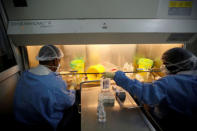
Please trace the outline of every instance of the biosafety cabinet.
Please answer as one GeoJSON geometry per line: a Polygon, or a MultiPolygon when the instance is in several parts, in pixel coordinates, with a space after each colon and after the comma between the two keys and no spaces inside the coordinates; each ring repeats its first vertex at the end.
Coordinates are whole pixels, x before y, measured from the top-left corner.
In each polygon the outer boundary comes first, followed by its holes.
{"type": "MultiPolygon", "coordinates": [[[[134,71],[137,69],[136,64],[136,60],[142,58],[146,58],[154,61],[154,65],[151,66],[155,69],[160,69],[162,53],[171,48],[176,47],[186,48],[197,54],[197,0],[103,0],[0,0],[1,17],[0,26],[1,26],[0,61],[0,107],[1,121],[6,124],[15,123],[11,120],[13,112],[13,101],[14,89],[22,71],[36,66],[38,63],[35,58],[41,46],[48,44],[57,45],[64,53],[64,57],[62,58],[60,72],[67,73],[75,70],[72,63],[82,60],[84,65],[81,72],[87,72],[90,67],[96,65],[102,65],[106,71],[120,70],[127,71],[134,71]]],[[[86,89],[83,84],[81,95],[81,131],[96,129],[94,130],[121,129],[128,130],[132,128],[134,130],[161,130],[148,116],[147,118],[146,110],[138,105],[129,95],[126,103],[126,107],[138,107],[133,110],[121,110],[117,102],[113,108],[107,108],[107,118],[106,129],[98,125],[95,111],[97,104],[98,87],[93,87],[94,83],[86,89]],[[126,125],[131,125],[131,127],[124,126],[126,120],[126,125]],[[131,121],[137,121],[135,124],[131,121]],[[125,116],[132,116],[127,118],[125,116]]],[[[151,82],[164,76],[160,74],[152,74],[140,75],[138,73],[127,76],[147,82],[151,82]]],[[[61,75],[68,84],[75,76],[61,75]]],[[[76,82],[82,82],[89,81],[87,77],[76,82]]]]}

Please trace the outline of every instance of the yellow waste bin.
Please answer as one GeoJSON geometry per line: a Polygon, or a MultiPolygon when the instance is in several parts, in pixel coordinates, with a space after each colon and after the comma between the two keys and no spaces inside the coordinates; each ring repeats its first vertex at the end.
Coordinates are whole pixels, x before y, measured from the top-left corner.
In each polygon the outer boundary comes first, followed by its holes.
{"type": "MultiPolygon", "coordinates": [[[[87,71],[87,73],[104,73],[105,71],[105,69],[103,65],[99,64],[91,66],[90,66],[87,71]]],[[[88,80],[99,80],[102,76],[102,74],[87,74],[88,80]]]]}

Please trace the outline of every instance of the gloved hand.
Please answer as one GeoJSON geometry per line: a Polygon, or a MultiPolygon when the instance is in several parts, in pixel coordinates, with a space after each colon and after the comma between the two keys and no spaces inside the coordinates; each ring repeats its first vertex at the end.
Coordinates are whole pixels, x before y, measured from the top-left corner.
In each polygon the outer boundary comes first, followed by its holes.
{"type": "Polygon", "coordinates": [[[115,75],[115,73],[113,72],[106,72],[103,74],[103,78],[109,78],[113,79],[115,75]]]}

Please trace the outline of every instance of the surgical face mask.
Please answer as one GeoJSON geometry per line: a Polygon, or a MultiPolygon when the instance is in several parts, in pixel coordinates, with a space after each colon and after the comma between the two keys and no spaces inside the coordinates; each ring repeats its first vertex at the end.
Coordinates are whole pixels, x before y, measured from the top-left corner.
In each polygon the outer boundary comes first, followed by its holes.
{"type": "Polygon", "coordinates": [[[44,65],[48,67],[56,68],[55,72],[59,72],[58,71],[61,65],[60,64],[59,62],[58,66],[54,66],[44,65]]]}
{"type": "Polygon", "coordinates": [[[162,65],[160,68],[161,72],[162,72],[167,75],[170,74],[169,70],[167,69],[165,65],[162,65]]]}
{"type": "Polygon", "coordinates": [[[55,72],[57,72],[60,68],[61,64],[59,63],[57,67],[55,72]]]}

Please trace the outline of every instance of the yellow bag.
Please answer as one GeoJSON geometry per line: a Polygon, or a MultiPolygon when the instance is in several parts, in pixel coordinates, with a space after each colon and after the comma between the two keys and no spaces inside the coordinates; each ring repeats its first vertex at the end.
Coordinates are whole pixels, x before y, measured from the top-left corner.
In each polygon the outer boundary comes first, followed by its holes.
{"type": "MultiPolygon", "coordinates": [[[[137,62],[137,70],[140,71],[146,71],[151,70],[151,69],[153,65],[153,60],[145,58],[139,58],[137,62]]],[[[141,72],[137,74],[136,73],[136,77],[138,77],[138,81],[140,78],[140,81],[147,82],[149,81],[150,73],[148,72],[141,72]]]]}
{"type": "Polygon", "coordinates": [[[138,61],[138,70],[146,71],[151,69],[153,65],[153,60],[145,58],[140,58],[138,61]]]}

